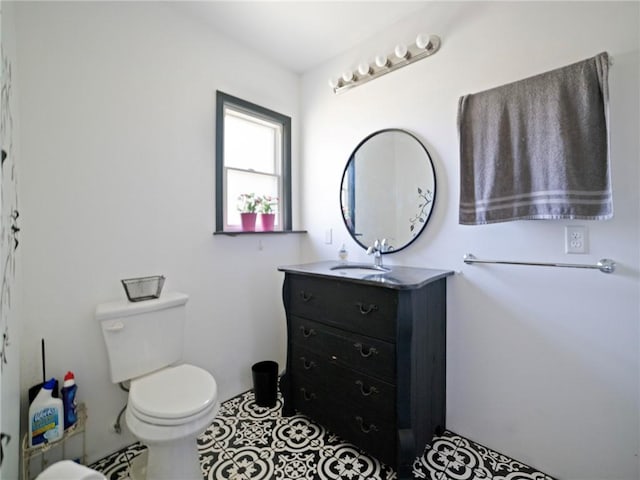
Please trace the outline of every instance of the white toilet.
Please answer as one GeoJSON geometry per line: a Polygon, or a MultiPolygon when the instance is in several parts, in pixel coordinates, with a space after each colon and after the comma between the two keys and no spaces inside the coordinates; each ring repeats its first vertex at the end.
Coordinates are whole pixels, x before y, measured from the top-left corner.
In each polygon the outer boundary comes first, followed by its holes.
{"type": "Polygon", "coordinates": [[[125,419],[131,433],[149,448],[146,475],[147,480],[165,479],[202,480],[203,476],[198,456],[197,438],[212,422],[218,410],[217,387],[215,380],[209,372],[193,365],[180,363],[183,353],[187,295],[179,293],[165,293],[158,299],[135,302],[125,300],[99,304],[96,309],[96,318],[100,321],[109,359],[111,379],[114,383],[130,380],[130,388],[125,419]]]}

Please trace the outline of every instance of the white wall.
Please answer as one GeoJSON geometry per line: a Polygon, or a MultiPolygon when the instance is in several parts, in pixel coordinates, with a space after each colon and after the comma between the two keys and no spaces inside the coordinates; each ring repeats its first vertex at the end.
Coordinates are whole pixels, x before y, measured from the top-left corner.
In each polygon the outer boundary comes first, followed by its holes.
{"type": "Polygon", "coordinates": [[[285,326],[281,295],[282,276],[275,266],[294,263],[298,260],[300,235],[246,236],[214,236],[214,144],[215,93],[218,89],[293,117],[293,173],[298,175],[299,78],[219,35],[193,19],[180,16],[169,4],[121,2],[21,3],[17,4],[18,58],[20,70],[23,162],[24,328],[22,350],[22,391],[40,380],[40,338],[47,339],[47,375],[60,378],[68,368],[76,373],[79,399],[87,403],[89,415],[87,444],[90,462],[133,441],[128,433],[120,437],[110,430],[127,395],[109,381],[106,352],[98,324],[92,316],[97,303],[125,297],[119,279],[152,274],[166,274],[165,289],[189,293],[186,360],[212,371],[218,383],[222,400],[251,387],[250,365],[265,358],[284,362],[285,326]]]}
{"type": "Polygon", "coordinates": [[[309,233],[304,252],[306,259],[336,258],[339,245],[345,241],[352,260],[368,260],[348,235],[339,216],[339,184],[344,165],[357,142],[373,131],[393,127],[409,129],[421,138],[434,159],[438,185],[435,209],[428,227],[410,248],[385,258],[386,263],[452,269],[459,271],[448,283],[447,428],[563,479],[638,479],[639,393],[639,193],[639,3],[590,2],[434,3],[354,49],[304,75],[302,83],[303,217],[309,233]],[[615,61],[610,73],[611,107],[611,154],[616,217],[610,221],[525,221],[474,227],[458,226],[459,164],[456,118],[457,98],[578,61],[607,50],[615,61]],[[396,42],[411,42],[419,32],[441,34],[442,49],[434,56],[337,96],[331,92],[326,80],[381,52],[391,52],[396,42]],[[590,263],[607,256],[619,262],[616,273],[609,276],[593,270],[467,265],[461,259],[468,251],[485,258],[590,263]],[[587,225],[591,247],[587,255],[564,255],[564,225],[587,225]],[[324,245],[324,231],[333,228],[334,245],[324,245]]]}
{"type": "Polygon", "coordinates": [[[1,2],[0,6],[1,12],[1,78],[1,102],[0,143],[7,154],[0,171],[0,218],[1,222],[0,247],[0,332],[2,336],[0,367],[0,431],[10,437],[2,440],[2,447],[4,456],[0,470],[0,479],[18,479],[20,443],[19,418],[16,414],[20,405],[20,341],[21,337],[20,288],[21,245],[16,246],[15,240],[21,241],[21,235],[13,231],[12,226],[18,226],[22,223],[20,217],[14,220],[15,212],[19,208],[18,195],[18,181],[20,173],[19,124],[18,105],[18,86],[16,80],[16,42],[14,25],[15,11],[12,4],[1,2]]]}

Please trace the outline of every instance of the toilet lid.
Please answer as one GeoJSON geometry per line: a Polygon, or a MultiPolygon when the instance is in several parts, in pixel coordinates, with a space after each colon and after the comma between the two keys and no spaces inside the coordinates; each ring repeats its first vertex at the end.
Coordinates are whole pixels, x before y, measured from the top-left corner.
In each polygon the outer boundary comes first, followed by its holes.
{"type": "Polygon", "coordinates": [[[192,416],[204,410],[217,400],[217,386],[215,380],[209,372],[193,365],[184,364],[174,367],[167,368],[131,381],[129,396],[129,401],[136,410],[150,417],[172,419],[192,416]]]}

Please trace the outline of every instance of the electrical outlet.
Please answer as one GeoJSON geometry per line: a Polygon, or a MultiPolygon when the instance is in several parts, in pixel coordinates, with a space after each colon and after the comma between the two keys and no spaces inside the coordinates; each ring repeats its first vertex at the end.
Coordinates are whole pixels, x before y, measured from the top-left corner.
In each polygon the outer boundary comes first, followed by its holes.
{"type": "Polygon", "coordinates": [[[587,227],[581,226],[565,226],[565,253],[572,254],[581,254],[588,253],[588,232],[587,227]]]}

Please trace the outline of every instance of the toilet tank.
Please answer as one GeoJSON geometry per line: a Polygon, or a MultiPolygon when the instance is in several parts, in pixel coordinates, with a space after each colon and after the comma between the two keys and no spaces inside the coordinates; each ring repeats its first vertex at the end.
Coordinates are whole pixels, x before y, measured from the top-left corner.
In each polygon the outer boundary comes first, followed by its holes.
{"type": "Polygon", "coordinates": [[[181,360],[183,352],[184,328],[186,317],[186,306],[188,295],[175,292],[162,293],[161,298],[137,302],[131,302],[124,300],[105,303],[97,305],[95,315],[100,324],[105,341],[109,360],[111,380],[116,383],[135,378],[165,367],[181,360]]]}

